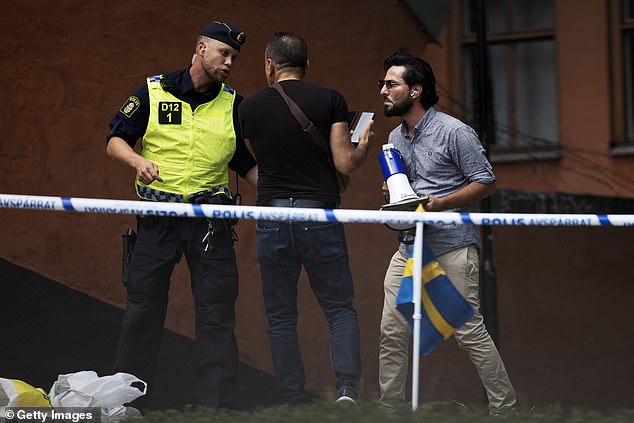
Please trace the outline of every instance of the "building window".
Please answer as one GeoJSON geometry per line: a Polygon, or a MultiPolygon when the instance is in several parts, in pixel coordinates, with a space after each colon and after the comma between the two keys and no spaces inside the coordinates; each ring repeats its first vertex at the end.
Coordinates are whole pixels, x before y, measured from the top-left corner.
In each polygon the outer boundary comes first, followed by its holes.
{"type": "MultiPolygon", "coordinates": [[[[558,144],[558,124],[555,41],[554,36],[554,11],[553,0],[486,0],[487,38],[493,119],[495,127],[493,138],[489,140],[492,153],[523,150],[529,151],[552,150],[558,144]]],[[[477,18],[476,1],[463,0],[463,30],[462,44],[465,55],[465,96],[470,120],[477,126],[478,83],[476,79],[477,63],[477,18]]]]}
{"type": "Polygon", "coordinates": [[[634,0],[610,0],[611,16],[612,63],[613,77],[613,126],[614,140],[611,151],[615,154],[623,153],[628,154],[634,153],[634,31],[634,0]]]}

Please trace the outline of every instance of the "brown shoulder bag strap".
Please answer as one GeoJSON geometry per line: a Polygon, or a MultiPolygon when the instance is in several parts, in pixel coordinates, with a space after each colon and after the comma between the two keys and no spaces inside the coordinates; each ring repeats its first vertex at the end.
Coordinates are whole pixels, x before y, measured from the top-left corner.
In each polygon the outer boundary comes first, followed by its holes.
{"type": "Polygon", "coordinates": [[[289,108],[291,112],[300,124],[305,132],[311,135],[330,160],[332,163],[332,156],[330,150],[326,141],[315,125],[307,117],[298,106],[284,91],[280,84],[276,82],[271,87],[277,90],[284,100],[289,108]]]}

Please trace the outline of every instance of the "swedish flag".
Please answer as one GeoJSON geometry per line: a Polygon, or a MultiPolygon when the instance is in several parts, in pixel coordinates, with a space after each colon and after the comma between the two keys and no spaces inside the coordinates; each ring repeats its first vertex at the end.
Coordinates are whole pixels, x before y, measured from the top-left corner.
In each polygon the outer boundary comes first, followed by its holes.
{"type": "MultiPolygon", "coordinates": [[[[475,311],[466,301],[457,290],[439,264],[434,254],[427,244],[423,239],[423,247],[421,297],[420,353],[427,356],[459,328],[472,318],[475,311]]],[[[413,273],[414,263],[413,247],[403,275],[396,301],[397,307],[413,329],[413,314],[414,310],[413,295],[413,273]]]]}

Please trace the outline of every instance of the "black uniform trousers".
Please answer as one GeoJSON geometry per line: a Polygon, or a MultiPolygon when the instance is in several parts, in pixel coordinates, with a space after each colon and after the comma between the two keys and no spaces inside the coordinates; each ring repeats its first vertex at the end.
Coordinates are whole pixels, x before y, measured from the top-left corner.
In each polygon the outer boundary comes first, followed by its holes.
{"type": "MultiPolygon", "coordinates": [[[[148,383],[148,394],[131,404],[140,408],[146,408],[154,383],[158,354],[167,309],[170,278],[175,265],[184,253],[191,275],[191,287],[195,303],[196,325],[196,345],[197,353],[195,399],[197,404],[231,409],[237,388],[238,350],[234,331],[235,323],[235,304],[238,293],[238,275],[232,233],[223,220],[213,221],[214,228],[207,251],[203,239],[208,231],[208,220],[199,218],[155,217],[138,217],[138,235],[130,261],[130,274],[127,286],[127,308],[124,315],[122,332],[117,349],[114,370],[133,374],[148,383]]],[[[182,356],[173,360],[183,360],[182,356]]]]}

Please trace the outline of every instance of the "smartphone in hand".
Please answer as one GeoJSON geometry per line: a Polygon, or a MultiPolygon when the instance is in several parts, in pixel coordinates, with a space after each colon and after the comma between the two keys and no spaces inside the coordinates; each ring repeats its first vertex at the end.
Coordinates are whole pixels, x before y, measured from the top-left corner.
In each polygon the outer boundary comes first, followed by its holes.
{"type": "Polygon", "coordinates": [[[351,139],[352,143],[358,143],[360,135],[368,126],[374,117],[374,112],[362,112],[357,122],[352,135],[351,139]]]}

